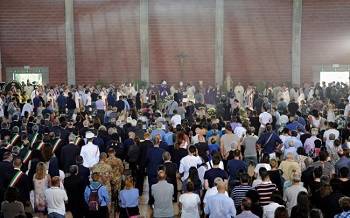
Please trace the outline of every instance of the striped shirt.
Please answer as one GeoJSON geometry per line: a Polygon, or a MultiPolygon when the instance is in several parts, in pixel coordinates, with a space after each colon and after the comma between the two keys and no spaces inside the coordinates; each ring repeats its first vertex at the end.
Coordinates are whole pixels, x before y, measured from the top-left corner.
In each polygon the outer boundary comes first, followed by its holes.
{"type": "Polygon", "coordinates": [[[269,181],[267,182],[265,181],[263,182],[255,187],[255,188],[259,195],[260,205],[263,206],[268,205],[271,201],[271,196],[274,191],[278,190],[276,185],[269,181]]]}
{"type": "Polygon", "coordinates": [[[238,208],[241,204],[242,200],[245,196],[247,191],[251,189],[252,189],[252,187],[248,185],[238,185],[240,186],[235,186],[231,193],[231,197],[233,200],[235,204],[235,207],[238,208]]]}

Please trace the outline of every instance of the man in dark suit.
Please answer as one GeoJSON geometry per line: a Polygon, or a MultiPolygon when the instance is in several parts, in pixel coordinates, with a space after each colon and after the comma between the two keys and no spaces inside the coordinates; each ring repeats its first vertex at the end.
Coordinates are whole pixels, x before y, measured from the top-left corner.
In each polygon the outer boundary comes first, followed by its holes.
{"type": "Polygon", "coordinates": [[[136,183],[136,187],[137,189],[138,187],[140,196],[142,196],[143,190],[144,179],[146,175],[146,171],[145,173],[146,167],[146,161],[148,149],[153,147],[153,143],[151,140],[151,136],[150,134],[146,132],[144,135],[144,141],[141,142],[139,146],[140,152],[138,163],[139,167],[137,174],[136,183]]]}
{"type": "Polygon", "coordinates": [[[84,187],[85,187],[90,184],[89,179],[90,175],[90,171],[89,168],[83,166],[83,157],[81,156],[77,156],[76,161],[77,166],[78,164],[78,175],[84,182],[84,187]]]}
{"type": "Polygon", "coordinates": [[[6,188],[8,187],[14,173],[14,169],[12,163],[13,157],[11,153],[12,152],[6,151],[3,152],[2,160],[0,163],[0,201],[3,201],[4,193],[6,188]]]}
{"type": "Polygon", "coordinates": [[[125,104],[123,100],[123,96],[120,96],[118,102],[117,100],[115,105],[117,108],[117,112],[120,112],[124,110],[125,106],[125,104]]]}
{"type": "Polygon", "coordinates": [[[166,174],[167,178],[166,179],[168,183],[172,184],[174,188],[173,201],[173,202],[177,202],[177,168],[178,170],[177,164],[176,164],[171,161],[171,157],[170,153],[166,151],[167,152],[164,152],[162,156],[164,163],[163,165],[165,166],[166,174]]]}
{"type": "Polygon", "coordinates": [[[66,190],[68,196],[68,200],[67,209],[72,212],[73,216],[73,217],[82,218],[84,215],[83,211],[85,212],[86,206],[85,208],[84,195],[85,185],[83,180],[78,174],[78,167],[77,165],[73,165],[69,167],[69,172],[70,176],[66,177],[64,180],[64,186],[66,190]]]}
{"type": "Polygon", "coordinates": [[[75,164],[77,156],[79,156],[80,152],[80,148],[76,145],[74,144],[76,137],[72,132],[69,136],[69,144],[66,145],[62,147],[61,152],[60,158],[61,166],[63,166],[64,171],[67,172],[68,172],[70,166],[75,164]]]}
{"type": "Polygon", "coordinates": [[[31,182],[29,178],[26,174],[21,171],[22,163],[22,161],[20,157],[16,157],[13,161],[13,166],[14,170],[13,174],[11,178],[11,187],[17,188],[17,189],[19,192],[19,199],[23,204],[26,207],[30,206],[30,186],[31,188],[30,182],[31,182]],[[16,176],[18,173],[20,174],[17,180],[15,181],[14,181],[16,176]]]}

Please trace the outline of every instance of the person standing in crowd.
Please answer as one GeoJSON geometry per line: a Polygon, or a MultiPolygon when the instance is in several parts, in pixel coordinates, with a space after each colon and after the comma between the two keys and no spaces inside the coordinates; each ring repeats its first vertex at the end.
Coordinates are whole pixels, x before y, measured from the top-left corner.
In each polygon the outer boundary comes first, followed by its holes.
{"type": "Polygon", "coordinates": [[[200,217],[199,212],[199,207],[201,202],[200,199],[199,195],[195,193],[193,193],[194,189],[194,185],[192,182],[188,182],[186,188],[187,192],[181,195],[179,199],[179,207],[181,211],[181,218],[198,218],[200,217]]]}
{"type": "Polygon", "coordinates": [[[237,214],[236,218],[258,218],[258,216],[257,216],[251,212],[252,203],[250,199],[249,198],[245,198],[242,200],[241,207],[242,212],[238,215],[237,214]]]}
{"type": "Polygon", "coordinates": [[[251,127],[247,129],[247,134],[244,138],[242,142],[242,147],[244,147],[244,159],[247,164],[251,161],[253,161],[256,165],[257,163],[257,153],[256,146],[258,138],[254,133],[255,131],[254,127],[251,127]]]}
{"type": "Polygon", "coordinates": [[[62,91],[60,91],[60,93],[56,100],[57,102],[58,110],[59,114],[64,114],[66,113],[67,99],[64,95],[64,92],[62,91]]]}
{"type": "Polygon", "coordinates": [[[225,170],[219,168],[219,163],[220,165],[221,158],[219,154],[217,154],[213,156],[213,166],[205,172],[204,177],[204,188],[206,189],[210,188],[214,186],[214,182],[215,178],[222,178],[225,183],[227,184],[228,182],[228,175],[225,170]]]}
{"type": "Polygon", "coordinates": [[[108,157],[105,162],[106,164],[110,165],[112,170],[111,173],[111,182],[110,180],[111,185],[111,189],[112,197],[111,201],[117,203],[118,199],[118,194],[121,188],[122,176],[124,172],[124,166],[122,160],[116,157],[116,153],[114,148],[112,147],[111,146],[108,150],[108,157]]]}
{"type": "Polygon", "coordinates": [[[86,185],[82,178],[78,176],[78,166],[76,165],[71,165],[69,168],[69,176],[64,179],[64,187],[67,193],[68,197],[67,210],[71,212],[74,218],[76,217],[78,218],[82,218],[84,215],[86,210],[85,205],[84,198],[84,192],[86,185]]]}
{"type": "Polygon", "coordinates": [[[33,178],[34,190],[34,208],[35,212],[42,213],[44,213],[47,208],[47,205],[45,199],[45,190],[49,188],[51,185],[51,179],[50,175],[47,174],[47,169],[44,163],[43,162],[39,162],[36,167],[36,171],[33,178]]]}
{"type": "Polygon", "coordinates": [[[64,218],[66,213],[65,204],[68,200],[68,195],[67,197],[66,191],[60,188],[60,178],[56,176],[51,179],[51,186],[50,188],[45,190],[45,199],[47,206],[48,218],[64,218]]]}
{"type": "Polygon", "coordinates": [[[210,218],[214,218],[219,217],[228,218],[235,217],[236,215],[236,211],[233,200],[225,194],[226,190],[226,184],[223,182],[219,182],[217,186],[218,193],[208,198],[204,209],[205,214],[209,215],[210,218]]]}
{"type": "Polygon", "coordinates": [[[276,209],[280,207],[284,207],[284,202],[282,198],[282,197],[278,191],[275,191],[271,196],[271,202],[267,205],[263,206],[263,218],[274,218],[274,216],[276,209]]]}
{"type": "Polygon", "coordinates": [[[341,208],[342,208],[342,212],[341,213],[336,215],[336,216],[333,217],[336,218],[342,218],[349,217],[350,215],[350,197],[343,197],[339,199],[339,203],[341,208]]]}
{"type": "Polygon", "coordinates": [[[104,186],[99,182],[100,178],[100,174],[96,172],[92,174],[92,180],[91,184],[86,187],[84,193],[84,198],[86,203],[88,207],[88,213],[87,217],[89,218],[93,218],[97,217],[102,218],[108,218],[109,216],[108,205],[110,202],[110,200],[108,192],[105,186],[104,186]]]}
{"type": "Polygon", "coordinates": [[[166,151],[167,152],[164,152],[162,156],[163,158],[164,163],[163,165],[165,166],[167,178],[167,182],[173,185],[174,189],[174,193],[173,200],[175,202],[177,202],[177,196],[178,192],[177,183],[177,174],[178,176],[177,170],[178,168],[176,164],[171,162],[171,158],[170,153],[166,151]]]}
{"type": "Polygon", "coordinates": [[[184,157],[180,160],[179,172],[181,177],[181,180],[184,181],[186,180],[189,174],[189,170],[191,167],[195,167],[197,168],[202,162],[202,160],[198,156],[198,152],[195,146],[191,145],[188,149],[188,155],[184,157]]]}
{"type": "Polygon", "coordinates": [[[93,166],[99,162],[100,153],[99,148],[97,145],[93,144],[94,133],[90,132],[86,132],[86,134],[87,144],[82,147],[81,149],[80,156],[84,157],[83,158],[83,166],[88,168],[92,168],[93,166]]]}
{"type": "Polygon", "coordinates": [[[5,198],[3,202],[2,200],[1,206],[1,210],[0,215],[5,218],[9,218],[22,216],[25,217],[25,213],[23,204],[21,203],[23,202],[18,201],[18,193],[17,189],[13,187],[9,187],[6,191],[5,194],[5,198]]]}
{"type": "MultiPolygon", "coordinates": [[[[296,205],[291,209],[290,216],[292,218],[297,218],[301,217],[302,218],[306,218],[310,217],[310,205],[307,193],[308,192],[302,191],[297,193],[296,205]]],[[[287,207],[290,207],[290,204],[289,206],[287,201],[287,207]]]]}
{"type": "Polygon", "coordinates": [[[12,176],[14,172],[14,168],[12,164],[13,156],[11,152],[7,151],[4,151],[2,155],[2,160],[0,163],[0,180],[1,200],[3,199],[6,187],[8,187],[10,183],[12,176]]]}
{"type": "Polygon", "coordinates": [[[245,173],[242,173],[240,177],[240,184],[235,186],[234,187],[232,190],[231,195],[230,195],[234,202],[237,211],[241,211],[240,204],[241,206],[242,201],[246,195],[246,192],[252,188],[249,184],[249,175],[245,173]]]}
{"type": "Polygon", "coordinates": [[[105,111],[105,106],[106,108],[105,102],[102,98],[102,96],[98,96],[98,100],[96,101],[95,105],[97,112],[96,117],[97,115],[97,119],[98,117],[101,123],[102,122],[104,121],[105,111]]]}
{"type": "Polygon", "coordinates": [[[273,120],[272,121],[272,116],[271,114],[267,112],[267,108],[264,105],[262,108],[262,112],[259,116],[260,127],[258,132],[258,136],[262,136],[260,135],[266,130],[266,126],[267,124],[271,124],[273,120]]]}
{"type": "Polygon", "coordinates": [[[269,154],[271,159],[276,157],[276,150],[280,150],[282,146],[282,142],[278,135],[274,132],[273,133],[272,125],[268,124],[266,126],[266,132],[264,133],[262,133],[257,142],[258,148],[261,152],[263,154],[269,154]]]}
{"type": "Polygon", "coordinates": [[[168,183],[166,180],[166,175],[165,170],[166,170],[164,166],[160,166],[157,173],[158,175],[158,181],[157,183],[152,185],[150,191],[151,189],[151,195],[153,196],[154,200],[153,217],[155,218],[168,217],[174,217],[173,198],[174,190],[173,185],[168,183]]]}
{"type": "MultiPolygon", "coordinates": [[[[156,184],[158,180],[158,169],[159,165],[163,164],[163,160],[162,156],[165,151],[164,149],[160,148],[159,147],[159,142],[155,142],[154,147],[148,149],[146,158],[145,163],[147,167],[147,174],[148,178],[149,190],[151,190],[152,185],[156,184]]],[[[151,192],[149,192],[149,205],[153,205],[154,201],[154,200],[153,196],[151,192]]],[[[158,141],[161,138],[157,137],[158,141]]]]}
{"type": "Polygon", "coordinates": [[[255,188],[259,195],[259,201],[261,206],[263,206],[268,205],[271,201],[271,197],[273,192],[277,190],[277,186],[271,182],[269,177],[268,172],[265,168],[264,168],[263,167],[259,169],[259,175],[261,176],[262,182],[258,185],[255,188]]]}
{"type": "MultiPolygon", "coordinates": [[[[300,184],[301,178],[300,174],[298,172],[294,172],[292,176],[292,185],[285,190],[283,194],[284,195],[283,198],[286,203],[287,208],[289,212],[289,215],[291,212],[293,207],[297,205],[298,201],[297,200],[299,197],[299,193],[303,192],[307,193],[307,190],[300,184]]],[[[301,196],[300,198],[302,198],[301,196]]]]}
{"type": "Polygon", "coordinates": [[[133,177],[131,176],[127,176],[125,180],[125,185],[124,189],[120,191],[119,198],[121,211],[119,217],[124,218],[128,218],[130,217],[139,215],[139,206],[138,208],[139,202],[139,190],[135,188],[134,189],[134,184],[133,177]]]}
{"type": "Polygon", "coordinates": [[[80,153],[80,148],[75,143],[76,137],[72,132],[69,136],[69,144],[63,146],[61,150],[60,158],[60,162],[63,164],[63,168],[65,172],[68,172],[70,166],[75,164],[75,161],[77,157],[80,153]]]}

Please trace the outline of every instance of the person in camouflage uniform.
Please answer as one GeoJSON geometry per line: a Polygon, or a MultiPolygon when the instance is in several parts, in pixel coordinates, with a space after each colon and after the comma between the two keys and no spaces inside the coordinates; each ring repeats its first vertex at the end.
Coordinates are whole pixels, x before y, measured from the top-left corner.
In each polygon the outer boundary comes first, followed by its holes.
{"type": "Polygon", "coordinates": [[[112,169],[111,181],[112,191],[112,201],[116,203],[114,204],[117,205],[118,201],[118,194],[121,188],[122,175],[123,175],[124,170],[124,166],[122,160],[116,157],[116,153],[114,149],[112,147],[108,149],[108,159],[107,157],[106,163],[110,165],[112,169]]]}
{"type": "Polygon", "coordinates": [[[106,188],[109,194],[110,200],[111,198],[111,184],[112,166],[107,163],[106,162],[107,158],[107,154],[103,152],[103,153],[100,154],[100,158],[99,163],[95,164],[92,168],[92,174],[95,173],[99,173],[100,177],[100,183],[104,185],[106,188]]]}

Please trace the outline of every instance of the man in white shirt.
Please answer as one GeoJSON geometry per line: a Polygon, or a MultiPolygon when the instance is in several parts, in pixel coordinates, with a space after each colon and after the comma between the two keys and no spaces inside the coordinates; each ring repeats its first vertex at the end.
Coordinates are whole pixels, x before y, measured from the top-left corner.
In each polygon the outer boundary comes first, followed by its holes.
{"type": "Polygon", "coordinates": [[[324,140],[324,141],[328,141],[329,140],[329,136],[332,134],[334,134],[336,140],[337,139],[339,138],[339,134],[340,134],[338,130],[335,127],[335,123],[331,122],[329,122],[329,126],[330,128],[324,132],[323,136],[324,140]]]}
{"type": "Polygon", "coordinates": [[[23,106],[21,114],[21,117],[24,117],[26,111],[28,112],[29,116],[32,114],[33,110],[33,106],[31,105],[31,101],[29,98],[27,101],[23,106]]]}
{"type": "Polygon", "coordinates": [[[48,218],[54,217],[55,218],[64,218],[66,213],[65,206],[65,202],[69,200],[68,199],[67,195],[64,189],[60,189],[60,179],[57,175],[51,179],[51,188],[45,190],[45,197],[47,205],[48,214],[48,218]]]}
{"type": "Polygon", "coordinates": [[[175,111],[174,109],[173,114],[174,114],[171,119],[171,124],[172,124],[175,129],[177,125],[181,125],[181,115],[178,114],[176,109],[175,111]]]}
{"type": "Polygon", "coordinates": [[[271,124],[273,120],[271,114],[267,112],[267,108],[263,106],[262,108],[263,112],[259,115],[260,128],[259,129],[258,136],[259,136],[265,131],[266,127],[267,124],[271,124]]]}
{"type": "Polygon", "coordinates": [[[181,176],[181,180],[183,181],[186,180],[189,174],[189,170],[191,167],[195,167],[197,168],[202,162],[201,158],[198,156],[198,152],[195,146],[193,145],[192,144],[189,148],[189,154],[181,159],[180,162],[179,172],[181,176]]]}
{"type": "Polygon", "coordinates": [[[87,89],[86,89],[84,94],[82,96],[82,103],[85,109],[85,112],[89,112],[90,111],[92,102],[91,95],[90,91],[87,89]]]}
{"type": "Polygon", "coordinates": [[[86,133],[87,144],[83,146],[82,146],[80,154],[83,158],[83,166],[89,168],[93,167],[93,166],[99,162],[100,151],[98,146],[92,143],[94,136],[94,135],[91,131],[87,132],[86,133]]]}
{"type": "Polygon", "coordinates": [[[267,205],[263,206],[263,218],[272,218],[276,217],[274,216],[275,210],[279,207],[285,207],[277,202],[282,202],[282,195],[281,197],[278,191],[275,192],[273,192],[271,196],[271,203],[270,203],[267,205]]]}

